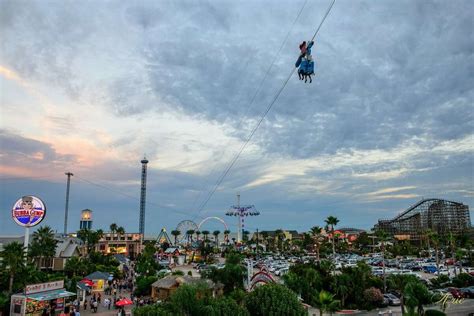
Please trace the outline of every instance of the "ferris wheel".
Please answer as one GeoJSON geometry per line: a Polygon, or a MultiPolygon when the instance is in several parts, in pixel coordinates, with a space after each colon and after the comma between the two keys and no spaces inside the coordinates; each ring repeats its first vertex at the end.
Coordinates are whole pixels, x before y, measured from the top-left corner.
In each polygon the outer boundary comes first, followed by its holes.
{"type": "Polygon", "coordinates": [[[180,222],[179,222],[176,228],[176,230],[180,231],[180,235],[177,238],[178,242],[181,243],[185,242],[187,237],[186,232],[190,230],[198,231],[198,225],[194,222],[191,220],[184,220],[180,222]]]}

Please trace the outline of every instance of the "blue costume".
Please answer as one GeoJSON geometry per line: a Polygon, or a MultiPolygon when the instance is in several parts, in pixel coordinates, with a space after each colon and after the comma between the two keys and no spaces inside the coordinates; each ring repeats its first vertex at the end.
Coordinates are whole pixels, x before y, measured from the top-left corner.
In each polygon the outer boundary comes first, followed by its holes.
{"type": "Polygon", "coordinates": [[[311,57],[311,51],[313,44],[314,46],[314,41],[311,41],[303,51],[302,46],[305,42],[304,41],[302,45],[300,45],[300,49],[302,49],[302,52],[298,58],[295,64],[295,67],[297,67],[300,80],[307,79],[309,76],[310,82],[312,82],[311,77],[312,74],[314,74],[314,62],[311,57]]]}
{"type": "Polygon", "coordinates": [[[311,57],[311,50],[314,43],[312,40],[307,46],[305,51],[299,57],[296,63],[295,62],[295,67],[299,67],[298,72],[300,79],[301,80],[305,79],[305,83],[307,76],[306,78],[307,75],[312,83],[311,76],[313,73],[314,75],[314,62],[311,57]]]}

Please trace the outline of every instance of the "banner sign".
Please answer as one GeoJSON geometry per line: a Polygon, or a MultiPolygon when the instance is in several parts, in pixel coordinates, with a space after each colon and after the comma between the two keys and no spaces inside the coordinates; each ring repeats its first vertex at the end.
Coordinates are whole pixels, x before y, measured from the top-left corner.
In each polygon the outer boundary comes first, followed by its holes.
{"type": "Polygon", "coordinates": [[[44,218],[46,214],[46,208],[42,200],[37,197],[33,196],[24,196],[17,200],[14,205],[12,209],[12,217],[15,222],[19,225],[23,227],[31,227],[39,224],[44,218]]]}
{"type": "Polygon", "coordinates": [[[25,294],[30,294],[47,291],[60,289],[64,288],[64,280],[59,280],[61,281],[55,281],[44,283],[29,285],[26,286],[25,290],[25,294]]]}

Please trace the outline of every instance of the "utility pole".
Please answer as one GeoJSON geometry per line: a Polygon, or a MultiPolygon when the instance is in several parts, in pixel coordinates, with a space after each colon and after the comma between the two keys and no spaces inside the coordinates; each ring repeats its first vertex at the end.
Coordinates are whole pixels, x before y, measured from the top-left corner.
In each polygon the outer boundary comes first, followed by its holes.
{"type": "Polygon", "coordinates": [[[258,261],[259,257],[259,232],[257,227],[256,232],[257,237],[256,252],[256,258],[258,261]]]}
{"type": "MultiPolygon", "coordinates": [[[[243,233],[242,224],[242,217],[240,214],[236,217],[238,217],[238,227],[237,242],[240,243],[242,239],[243,236],[242,231],[243,233]]],[[[239,210],[240,212],[240,193],[238,193],[237,196],[237,207],[239,210]]]]}
{"type": "Polygon", "coordinates": [[[64,231],[63,233],[66,237],[67,233],[67,229],[68,215],[69,201],[70,183],[71,176],[73,176],[73,173],[69,172],[66,172],[65,175],[67,175],[67,184],[66,197],[65,212],[64,227],[64,231]]]}

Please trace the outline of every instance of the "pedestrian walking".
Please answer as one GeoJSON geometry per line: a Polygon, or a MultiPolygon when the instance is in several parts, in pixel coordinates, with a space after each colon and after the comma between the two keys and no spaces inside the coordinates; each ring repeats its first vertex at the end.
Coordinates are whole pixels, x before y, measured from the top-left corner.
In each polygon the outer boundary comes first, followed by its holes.
{"type": "Polygon", "coordinates": [[[84,306],[84,310],[88,310],[87,309],[88,302],[87,299],[85,299],[83,304],[84,306]]]}
{"type": "Polygon", "coordinates": [[[97,313],[98,306],[98,302],[96,301],[94,301],[93,305],[94,309],[94,313],[97,313]]]}

